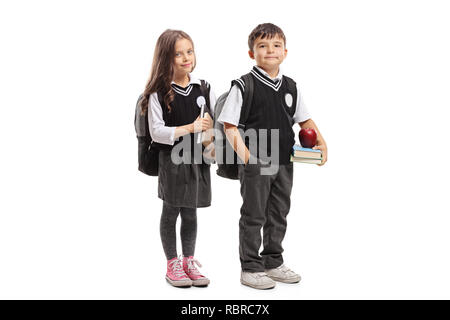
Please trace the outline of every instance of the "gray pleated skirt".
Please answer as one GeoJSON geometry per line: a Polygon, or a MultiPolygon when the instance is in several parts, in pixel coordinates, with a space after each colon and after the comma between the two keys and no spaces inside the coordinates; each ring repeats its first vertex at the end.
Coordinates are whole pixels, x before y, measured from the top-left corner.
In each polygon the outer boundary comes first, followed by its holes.
{"type": "Polygon", "coordinates": [[[211,205],[211,189],[210,168],[210,164],[174,164],[171,159],[171,151],[162,149],[159,153],[158,193],[158,197],[173,206],[194,208],[207,207],[211,205]]]}

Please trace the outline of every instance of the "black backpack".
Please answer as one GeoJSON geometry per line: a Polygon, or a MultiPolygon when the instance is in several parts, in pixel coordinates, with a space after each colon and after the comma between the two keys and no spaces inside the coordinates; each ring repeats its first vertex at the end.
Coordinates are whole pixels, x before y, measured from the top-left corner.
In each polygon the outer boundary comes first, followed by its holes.
{"type": "MultiPolygon", "coordinates": [[[[222,139],[218,136],[215,137],[215,151],[218,168],[216,172],[221,177],[235,180],[239,180],[238,171],[238,156],[234,151],[233,159],[233,163],[226,163],[226,151],[228,148],[232,148],[226,137],[223,124],[217,122],[229,93],[229,91],[219,97],[216,102],[214,120],[214,128],[222,132],[222,139]]],[[[253,98],[254,86],[254,80],[250,72],[244,75],[240,78],[243,82],[245,88],[243,96],[243,104],[241,110],[238,128],[244,130],[249,116],[253,98]]],[[[287,82],[289,91],[293,93],[293,107],[296,108],[297,94],[297,89],[295,81],[285,76],[283,77],[287,82]]],[[[231,86],[237,84],[237,80],[233,80],[231,86]]]]}
{"type": "Polygon", "coordinates": [[[159,150],[153,142],[150,134],[148,122],[148,109],[142,114],[141,104],[143,97],[142,93],[138,99],[136,104],[135,115],[135,129],[138,141],[138,170],[148,175],[153,176],[158,176],[159,156],[159,150]]]}
{"type": "MultiPolygon", "coordinates": [[[[141,94],[136,103],[134,124],[138,142],[138,170],[150,176],[158,176],[159,158],[159,150],[164,146],[152,140],[150,133],[148,121],[148,108],[142,114],[141,103],[143,98],[143,94],[141,94]]],[[[203,96],[205,96],[207,108],[208,111],[210,104],[209,99],[209,90],[205,80],[200,80],[201,84],[200,88],[203,96]]],[[[161,104],[161,97],[158,95],[161,104]]]]}

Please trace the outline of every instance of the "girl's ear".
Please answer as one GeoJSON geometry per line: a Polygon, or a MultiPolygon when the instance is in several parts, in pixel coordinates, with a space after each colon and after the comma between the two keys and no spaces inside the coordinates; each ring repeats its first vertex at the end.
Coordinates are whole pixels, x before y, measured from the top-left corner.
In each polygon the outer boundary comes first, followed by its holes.
{"type": "Polygon", "coordinates": [[[255,59],[254,56],[254,52],[251,50],[248,51],[249,56],[251,59],[255,59]]]}

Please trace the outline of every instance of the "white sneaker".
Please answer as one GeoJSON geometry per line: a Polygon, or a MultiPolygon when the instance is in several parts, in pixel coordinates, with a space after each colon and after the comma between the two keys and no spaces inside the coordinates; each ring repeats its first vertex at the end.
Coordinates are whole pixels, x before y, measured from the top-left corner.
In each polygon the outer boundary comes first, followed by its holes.
{"type": "Polygon", "coordinates": [[[247,272],[241,271],[241,278],[240,280],[242,284],[257,289],[270,289],[275,287],[276,283],[271,279],[267,276],[265,272],[247,272]]]}
{"type": "Polygon", "coordinates": [[[282,282],[285,283],[296,283],[300,281],[301,279],[300,275],[296,274],[295,272],[291,270],[283,264],[282,265],[276,268],[268,270],[265,271],[267,275],[267,276],[276,281],[282,282]]]}

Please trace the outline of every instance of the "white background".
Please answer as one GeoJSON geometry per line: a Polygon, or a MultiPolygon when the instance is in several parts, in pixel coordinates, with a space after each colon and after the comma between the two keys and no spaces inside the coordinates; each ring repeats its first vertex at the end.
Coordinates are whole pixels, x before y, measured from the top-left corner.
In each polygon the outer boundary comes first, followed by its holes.
{"type": "Polygon", "coordinates": [[[445,1],[260,1],[2,1],[0,5],[1,58],[0,63],[0,147],[0,299],[387,299],[450,298],[450,238],[448,125],[450,101],[450,79],[449,10],[445,1]],[[135,102],[148,78],[156,39],[166,28],[183,29],[194,39],[198,63],[194,74],[209,81],[218,96],[229,88],[230,81],[248,71],[253,64],[247,55],[247,36],[261,22],[271,22],[281,26],[287,37],[288,56],[283,64],[284,72],[297,80],[307,105],[329,146],[329,162],[323,167],[296,163],[288,230],[284,243],[286,264],[304,277],[300,285],[279,285],[274,290],[257,291],[239,284],[238,223],[241,200],[238,182],[218,178],[212,170],[213,206],[198,210],[198,233],[196,254],[212,284],[207,288],[174,289],[164,281],[166,265],[159,234],[161,200],[157,198],[157,179],[137,172],[137,144],[133,125],[135,102]]]}

